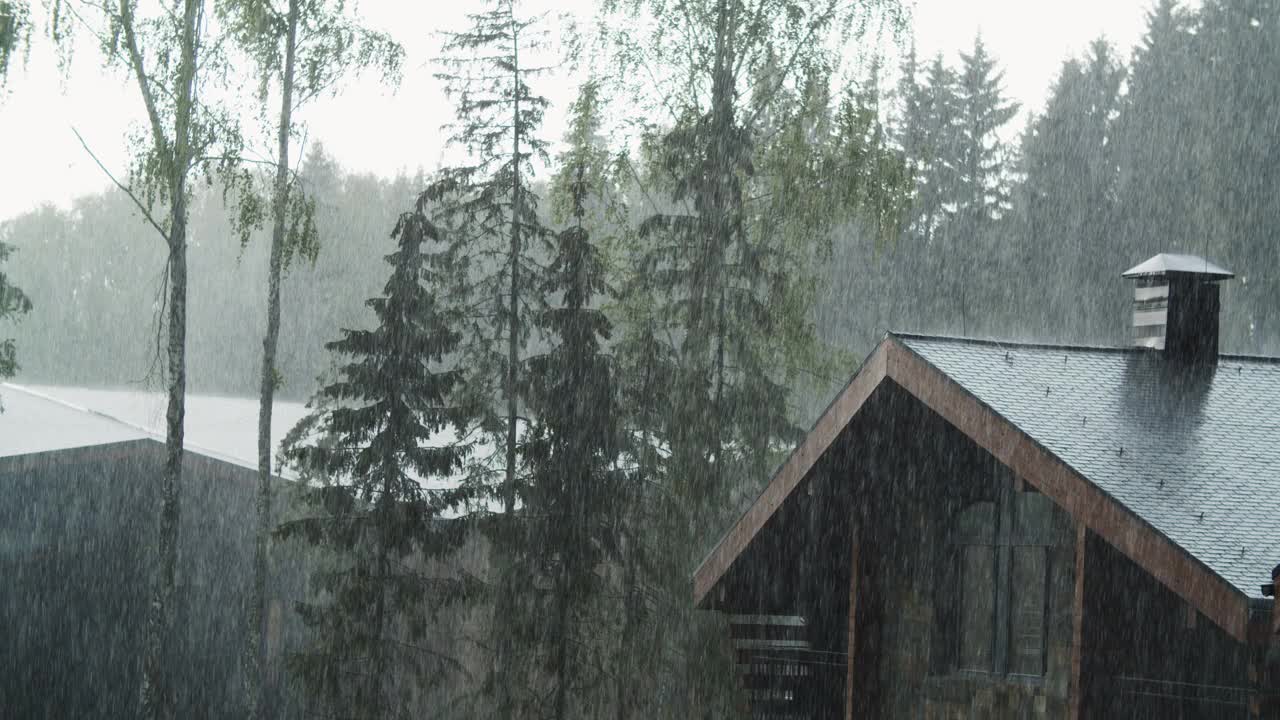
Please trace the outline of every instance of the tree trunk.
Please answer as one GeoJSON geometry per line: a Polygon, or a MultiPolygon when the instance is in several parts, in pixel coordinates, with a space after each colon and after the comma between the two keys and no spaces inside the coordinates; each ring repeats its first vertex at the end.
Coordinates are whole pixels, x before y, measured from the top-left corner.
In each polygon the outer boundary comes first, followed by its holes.
{"type": "Polygon", "coordinates": [[[570,602],[569,591],[569,569],[562,556],[561,581],[557,601],[557,625],[558,635],[555,640],[556,644],[556,688],[554,700],[554,720],[565,720],[567,716],[567,690],[570,679],[570,674],[568,669],[569,633],[568,622],[570,602]]]}
{"type": "Polygon", "coordinates": [[[258,467],[259,483],[256,509],[258,524],[255,540],[249,623],[248,661],[245,668],[246,700],[250,718],[264,717],[262,682],[264,662],[264,619],[266,612],[266,599],[268,539],[271,527],[271,427],[274,393],[276,382],[275,362],[280,324],[280,280],[285,241],[289,185],[290,139],[299,0],[289,0],[279,125],[276,175],[273,190],[273,223],[269,262],[267,302],[267,325],[263,344],[258,431],[258,467]]]}
{"type": "Polygon", "coordinates": [[[186,377],[185,370],[186,294],[187,275],[186,256],[187,189],[186,182],[189,165],[191,118],[195,102],[195,75],[197,64],[197,23],[202,8],[199,0],[186,0],[177,80],[174,136],[165,159],[168,163],[170,212],[168,271],[169,291],[169,309],[167,341],[168,405],[166,415],[166,451],[161,483],[154,572],[143,646],[143,672],[140,691],[141,715],[149,720],[174,718],[176,711],[176,695],[168,669],[171,642],[174,626],[177,548],[180,520],[180,494],[183,457],[186,377]]]}
{"type": "MultiPolygon", "coordinates": [[[[624,565],[623,623],[619,645],[619,661],[615,668],[616,694],[615,720],[629,720],[633,709],[632,702],[635,693],[631,683],[635,683],[639,673],[623,672],[623,668],[631,664],[631,657],[640,651],[636,646],[641,622],[640,587],[638,572],[639,534],[634,532],[632,540],[626,550],[627,554],[623,561],[624,565]]],[[[647,443],[647,432],[643,436],[647,443]]]]}

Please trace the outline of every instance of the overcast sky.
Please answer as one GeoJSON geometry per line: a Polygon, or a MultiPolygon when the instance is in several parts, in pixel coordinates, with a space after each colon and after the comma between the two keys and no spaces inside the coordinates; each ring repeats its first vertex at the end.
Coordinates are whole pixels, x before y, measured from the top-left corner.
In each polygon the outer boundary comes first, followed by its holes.
{"type": "MultiPolygon", "coordinates": [[[[81,52],[67,82],[60,81],[53,54],[36,35],[27,65],[12,69],[7,98],[0,106],[0,138],[4,138],[0,177],[0,221],[49,202],[65,207],[72,197],[101,190],[109,183],[72,134],[74,126],[108,167],[118,173],[125,166],[127,130],[140,119],[137,91],[116,72],[101,72],[93,52],[81,52]]],[[[407,49],[404,81],[396,92],[369,80],[349,83],[339,98],[315,102],[303,112],[311,140],[319,139],[345,169],[387,175],[439,166],[444,150],[439,127],[451,114],[428,61],[437,53],[432,29],[459,29],[467,2],[401,2],[397,0],[364,0],[360,6],[367,24],[391,32],[407,49]]],[[[917,0],[914,15],[916,45],[922,58],[941,52],[954,62],[957,52],[970,47],[978,31],[1004,69],[1006,92],[1032,112],[1042,107],[1049,86],[1065,57],[1082,54],[1092,39],[1105,35],[1126,57],[1142,35],[1150,0],[917,0]]],[[[563,106],[572,98],[572,82],[552,79],[542,87],[558,107],[548,115],[547,137],[560,137],[563,106]]],[[[564,6],[585,14],[588,0],[571,0],[564,6]]],[[[552,0],[535,1],[534,5],[551,5],[552,0]]]]}

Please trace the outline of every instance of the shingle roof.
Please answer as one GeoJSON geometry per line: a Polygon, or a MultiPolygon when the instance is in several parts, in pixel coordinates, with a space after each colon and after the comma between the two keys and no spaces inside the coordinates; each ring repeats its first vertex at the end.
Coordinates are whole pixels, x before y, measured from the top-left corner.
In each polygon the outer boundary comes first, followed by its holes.
{"type": "Polygon", "coordinates": [[[1221,355],[1217,366],[1198,378],[1189,369],[1167,366],[1159,353],[1145,350],[1016,344],[964,339],[897,334],[897,339],[1056,456],[1249,597],[1258,597],[1280,555],[1280,359],[1221,355]]]}

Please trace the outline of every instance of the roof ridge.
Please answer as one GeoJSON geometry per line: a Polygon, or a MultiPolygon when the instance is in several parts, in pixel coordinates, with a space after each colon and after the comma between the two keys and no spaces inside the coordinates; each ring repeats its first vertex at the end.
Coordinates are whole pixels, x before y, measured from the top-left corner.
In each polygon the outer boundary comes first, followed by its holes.
{"type": "Polygon", "coordinates": [[[126,421],[107,413],[73,403],[68,401],[33,389],[29,387],[8,382],[2,382],[0,386],[10,390],[21,392],[29,396],[53,403],[68,409],[98,417],[156,438],[161,436],[153,430],[144,426],[126,421]]]}
{"type": "MultiPolygon", "coordinates": [[[[992,338],[983,338],[898,331],[890,331],[885,335],[908,340],[942,341],[947,342],[991,346],[1003,349],[1007,346],[1023,348],[1103,352],[1121,354],[1153,352],[1148,349],[1139,347],[1041,342],[1033,342],[992,338]]],[[[1219,362],[1224,360],[1272,364],[1280,364],[1280,356],[1257,355],[1244,353],[1219,353],[1218,358],[1219,362]]]]}
{"type": "Polygon", "coordinates": [[[904,339],[935,340],[1002,347],[1009,346],[1031,348],[1099,351],[1121,353],[1130,353],[1143,349],[1138,347],[1041,342],[1032,342],[1017,340],[990,338],[983,338],[898,331],[888,331],[888,335],[904,339]]]}

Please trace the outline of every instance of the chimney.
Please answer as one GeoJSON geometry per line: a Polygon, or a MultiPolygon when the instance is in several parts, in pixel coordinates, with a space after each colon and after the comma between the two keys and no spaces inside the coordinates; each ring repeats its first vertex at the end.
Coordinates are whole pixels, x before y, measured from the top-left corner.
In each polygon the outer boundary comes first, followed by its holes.
{"type": "Polygon", "coordinates": [[[1218,353],[1220,300],[1218,282],[1232,278],[1234,274],[1199,256],[1161,253],[1123,272],[1123,277],[1135,280],[1133,324],[1135,346],[1162,351],[1167,360],[1191,364],[1215,363],[1218,353]]]}

